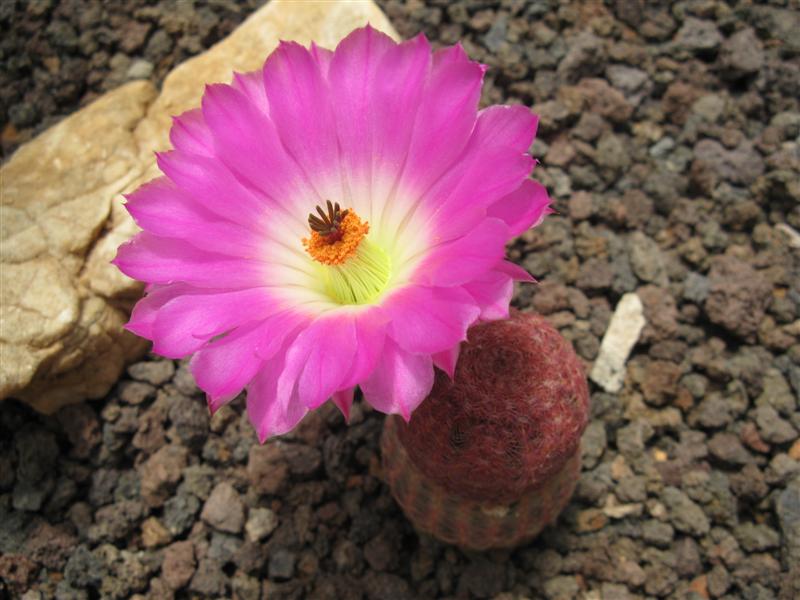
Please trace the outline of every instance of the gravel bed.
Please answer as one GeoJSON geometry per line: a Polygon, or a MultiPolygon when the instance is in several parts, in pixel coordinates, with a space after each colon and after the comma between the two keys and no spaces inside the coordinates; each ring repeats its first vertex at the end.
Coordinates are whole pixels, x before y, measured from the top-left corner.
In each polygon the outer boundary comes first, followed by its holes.
{"type": "MultiPolygon", "coordinates": [[[[558,523],[529,545],[512,551],[468,553],[414,533],[381,480],[378,441],[384,417],[358,402],[349,427],[331,406],[311,414],[294,433],[259,447],[238,401],[210,418],[185,364],[152,356],[132,366],[106,399],[64,409],[46,418],[13,401],[0,405],[0,598],[165,598],[204,597],[396,600],[411,598],[597,600],[712,598],[762,600],[800,598],[800,204],[800,6],[793,0],[760,3],[702,0],[668,3],[620,0],[602,2],[379,2],[405,38],[423,31],[437,46],[462,41],[471,56],[489,65],[484,102],[523,102],[541,115],[535,176],[550,188],[558,213],[514,242],[508,252],[541,281],[518,289],[514,305],[546,315],[590,366],[617,302],[624,293],[638,292],[649,322],[629,361],[625,388],[613,395],[592,384],[592,420],[583,439],[583,471],[576,495],[558,523]]],[[[0,38],[0,128],[5,152],[106,90],[138,75],[158,81],[177,62],[201,51],[233,28],[258,2],[106,2],[0,2],[0,26],[15,26],[0,38]]]]}
{"type": "Polygon", "coordinates": [[[184,60],[202,52],[226,36],[257,7],[267,0],[173,0],[157,2],[142,0],[1,0],[0,6],[0,158],[11,154],[16,147],[105,92],[131,80],[149,79],[158,85],[173,67],[184,60]]]}

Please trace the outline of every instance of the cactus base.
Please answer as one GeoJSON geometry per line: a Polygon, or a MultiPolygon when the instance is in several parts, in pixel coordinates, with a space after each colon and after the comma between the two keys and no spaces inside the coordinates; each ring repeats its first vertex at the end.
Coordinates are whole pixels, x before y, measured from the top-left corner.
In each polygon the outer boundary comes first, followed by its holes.
{"type": "Polygon", "coordinates": [[[426,477],[414,464],[399,439],[397,433],[400,417],[390,415],[385,422],[381,442],[384,473],[393,495],[407,517],[417,529],[448,543],[475,550],[514,547],[531,540],[545,527],[553,522],[568,503],[577,482],[580,470],[580,446],[564,464],[562,468],[537,487],[527,491],[517,500],[509,504],[490,504],[460,498],[426,477]]]}

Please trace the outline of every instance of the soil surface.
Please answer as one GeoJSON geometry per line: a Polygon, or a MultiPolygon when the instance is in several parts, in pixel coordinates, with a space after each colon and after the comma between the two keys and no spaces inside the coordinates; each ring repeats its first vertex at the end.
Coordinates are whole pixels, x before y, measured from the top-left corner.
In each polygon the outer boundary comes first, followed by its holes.
{"type": "MultiPolygon", "coordinates": [[[[185,364],[152,356],[132,366],[109,396],[42,418],[15,401],[0,404],[0,597],[49,598],[205,597],[396,600],[407,598],[558,599],[713,598],[766,600],[800,598],[800,249],[800,110],[800,8],[797,1],[571,2],[380,2],[404,37],[423,31],[437,46],[461,41],[471,56],[489,65],[483,102],[522,102],[541,114],[535,176],[549,187],[559,213],[512,244],[508,253],[542,282],[519,288],[514,305],[546,315],[590,365],[619,298],[637,291],[649,322],[628,363],[625,388],[614,395],[592,385],[592,419],[583,439],[583,472],[573,501],[557,523],[529,545],[512,551],[468,553],[415,534],[381,481],[378,444],[384,417],[357,403],[349,427],[331,406],[315,412],[292,434],[262,448],[242,413],[241,399],[210,418],[185,364]]],[[[222,38],[260,2],[202,1],[107,2],[0,1],[0,128],[4,153],[103,92],[131,78],[146,77],[157,83],[174,65],[222,38]]]]}

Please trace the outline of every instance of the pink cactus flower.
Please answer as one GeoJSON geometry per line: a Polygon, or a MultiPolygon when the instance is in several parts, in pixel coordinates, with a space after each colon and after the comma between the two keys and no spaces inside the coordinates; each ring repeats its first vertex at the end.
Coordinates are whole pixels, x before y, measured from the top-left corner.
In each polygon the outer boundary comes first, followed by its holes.
{"type": "Polygon", "coordinates": [[[292,429],[306,412],[332,399],[347,417],[357,385],[374,409],[408,418],[433,387],[434,366],[453,374],[459,345],[474,322],[507,317],[514,280],[530,280],[529,274],[504,259],[505,242],[541,221],[550,208],[545,188],[529,178],[535,162],[527,153],[535,134],[538,119],[523,106],[496,106],[477,110],[485,66],[469,60],[460,45],[433,52],[424,35],[399,44],[370,27],[354,30],[334,51],[282,42],[258,72],[235,75],[232,85],[208,85],[200,107],[176,118],[170,134],[174,150],[157,156],[163,177],[142,186],[128,197],[127,209],[143,231],[119,249],[115,264],[126,274],[148,284],[146,296],[136,305],[127,329],[152,341],[155,353],[174,358],[192,355],[191,370],[214,411],[246,389],[248,413],[261,441],[292,429]]]}

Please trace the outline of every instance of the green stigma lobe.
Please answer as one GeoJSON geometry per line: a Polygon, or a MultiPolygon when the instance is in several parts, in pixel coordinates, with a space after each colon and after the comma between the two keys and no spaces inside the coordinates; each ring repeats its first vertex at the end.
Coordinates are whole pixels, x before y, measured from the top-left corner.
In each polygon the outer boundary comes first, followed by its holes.
{"type": "Polygon", "coordinates": [[[338,265],[323,265],[327,291],[333,300],[344,305],[368,304],[377,299],[384,290],[390,278],[391,272],[391,264],[389,258],[382,249],[367,238],[363,238],[359,244],[355,253],[343,263],[338,265]]]}

